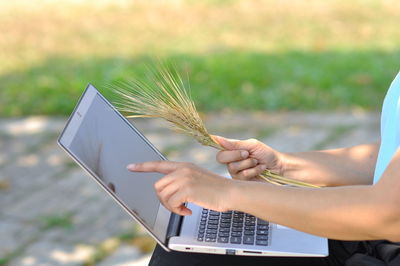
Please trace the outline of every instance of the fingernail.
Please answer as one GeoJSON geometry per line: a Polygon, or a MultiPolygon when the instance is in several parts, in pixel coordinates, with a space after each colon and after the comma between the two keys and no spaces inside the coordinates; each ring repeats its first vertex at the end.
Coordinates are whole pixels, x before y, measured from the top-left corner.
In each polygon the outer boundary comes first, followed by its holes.
{"type": "Polygon", "coordinates": [[[127,167],[128,170],[135,170],[136,164],[129,164],[127,167]]]}
{"type": "Polygon", "coordinates": [[[242,158],[247,158],[248,154],[249,155],[248,151],[241,151],[241,154],[242,158]]]}

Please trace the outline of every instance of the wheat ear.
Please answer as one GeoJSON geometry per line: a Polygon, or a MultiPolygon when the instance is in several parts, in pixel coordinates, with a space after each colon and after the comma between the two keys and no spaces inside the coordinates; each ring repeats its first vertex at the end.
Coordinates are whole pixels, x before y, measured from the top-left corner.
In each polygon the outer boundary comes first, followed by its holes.
{"type": "MultiPolygon", "coordinates": [[[[224,149],[208,132],[196,109],[195,105],[189,94],[181,77],[173,67],[160,66],[153,68],[149,68],[145,77],[141,80],[133,80],[116,82],[108,87],[116,94],[118,100],[113,101],[117,108],[129,118],[138,117],[155,117],[164,119],[177,131],[193,138],[203,145],[213,147],[220,150],[224,149]]],[[[300,187],[318,187],[318,186],[280,176],[266,169],[259,177],[264,180],[273,184],[280,185],[288,185],[300,187]]]]}

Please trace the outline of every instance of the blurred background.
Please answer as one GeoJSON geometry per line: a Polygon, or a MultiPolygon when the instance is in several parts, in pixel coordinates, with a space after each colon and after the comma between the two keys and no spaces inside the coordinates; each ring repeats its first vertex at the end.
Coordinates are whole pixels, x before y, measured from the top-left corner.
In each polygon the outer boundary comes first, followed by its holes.
{"type": "MultiPolygon", "coordinates": [[[[141,78],[145,73],[144,64],[155,58],[172,62],[189,81],[192,95],[212,132],[238,138],[256,137],[283,151],[317,149],[377,140],[379,136],[379,112],[386,90],[400,67],[400,2],[393,0],[307,0],[203,0],[57,0],[0,0],[0,265],[146,265],[155,243],[88,179],[56,146],[55,140],[87,83],[92,83],[108,97],[113,97],[104,87],[111,82],[132,77],[141,78]]],[[[137,125],[163,153],[173,160],[189,160],[220,173],[226,171],[214,161],[215,151],[199,147],[190,140],[170,132],[158,121],[140,121],[137,125]]]]}

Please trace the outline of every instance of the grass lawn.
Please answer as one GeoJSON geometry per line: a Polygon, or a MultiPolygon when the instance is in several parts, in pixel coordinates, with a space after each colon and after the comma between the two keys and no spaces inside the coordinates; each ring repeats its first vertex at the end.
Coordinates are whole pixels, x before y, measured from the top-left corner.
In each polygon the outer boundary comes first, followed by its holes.
{"type": "Polygon", "coordinates": [[[184,1],[98,1],[58,1],[54,5],[51,1],[39,0],[31,3],[18,0],[0,4],[0,116],[18,116],[34,114],[66,115],[71,111],[77,99],[89,81],[101,89],[110,82],[134,76],[140,78],[144,72],[143,63],[156,56],[173,62],[181,72],[188,75],[192,94],[201,111],[229,109],[250,110],[330,110],[360,108],[371,110],[378,110],[390,82],[400,68],[400,32],[398,28],[399,1],[350,1],[338,0],[316,1],[236,1],[232,0],[184,1]]]}

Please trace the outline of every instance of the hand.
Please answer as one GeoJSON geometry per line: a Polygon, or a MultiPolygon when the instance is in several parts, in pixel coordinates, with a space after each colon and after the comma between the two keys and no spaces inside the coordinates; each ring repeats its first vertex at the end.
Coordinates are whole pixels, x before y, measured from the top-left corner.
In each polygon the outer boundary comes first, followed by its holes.
{"type": "Polygon", "coordinates": [[[229,172],[234,179],[245,180],[258,180],[258,176],[265,170],[268,169],[272,172],[282,175],[283,173],[283,154],[278,152],[261,142],[255,139],[241,140],[237,140],[229,139],[218,136],[212,136],[225,150],[218,152],[216,159],[219,163],[226,164],[229,172]]]}
{"type": "Polygon", "coordinates": [[[189,163],[185,163],[166,161],[156,161],[128,165],[128,170],[134,172],[158,172],[166,175],[155,183],[154,186],[158,197],[161,202],[167,209],[180,215],[191,215],[191,210],[183,205],[186,202],[191,202],[203,207],[217,211],[227,211],[229,208],[231,189],[236,181],[219,176],[189,163]]]}

